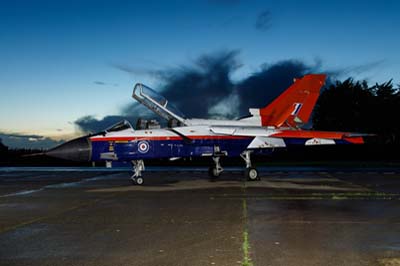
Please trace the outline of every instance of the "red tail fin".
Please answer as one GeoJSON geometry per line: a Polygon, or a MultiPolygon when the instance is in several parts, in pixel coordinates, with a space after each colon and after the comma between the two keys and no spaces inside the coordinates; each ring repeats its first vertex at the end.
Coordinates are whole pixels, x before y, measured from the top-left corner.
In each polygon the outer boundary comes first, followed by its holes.
{"type": "Polygon", "coordinates": [[[299,123],[307,123],[318,98],[320,93],[320,89],[323,85],[325,81],[326,75],[322,74],[310,74],[298,79],[296,79],[293,85],[292,85],[272,102],[272,103],[260,110],[260,114],[263,126],[274,126],[279,127],[285,123],[290,126],[294,126],[299,123]]]}

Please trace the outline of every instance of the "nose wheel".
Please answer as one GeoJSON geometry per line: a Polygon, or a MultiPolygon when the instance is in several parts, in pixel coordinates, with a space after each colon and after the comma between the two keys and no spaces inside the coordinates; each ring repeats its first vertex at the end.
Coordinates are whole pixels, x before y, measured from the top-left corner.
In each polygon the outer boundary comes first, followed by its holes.
{"type": "Polygon", "coordinates": [[[131,177],[132,183],[135,185],[142,185],[144,182],[144,180],[142,176],[142,171],[146,170],[145,169],[144,163],[143,160],[135,160],[133,161],[132,162],[133,174],[131,177]]]}

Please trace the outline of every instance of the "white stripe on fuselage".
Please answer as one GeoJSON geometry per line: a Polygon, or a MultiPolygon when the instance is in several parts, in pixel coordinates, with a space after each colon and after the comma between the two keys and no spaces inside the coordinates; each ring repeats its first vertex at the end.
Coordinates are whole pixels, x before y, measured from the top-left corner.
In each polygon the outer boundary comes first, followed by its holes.
{"type": "Polygon", "coordinates": [[[267,137],[271,135],[280,132],[274,129],[265,127],[248,127],[240,126],[242,127],[228,126],[186,126],[182,127],[176,127],[172,130],[168,129],[153,129],[137,130],[127,129],[115,132],[111,132],[107,133],[103,136],[94,136],[90,139],[101,140],[102,138],[123,137],[143,138],[150,137],[175,137],[179,136],[179,134],[189,137],[194,136],[205,136],[203,137],[212,136],[246,136],[250,137],[263,136],[267,137]],[[176,132],[180,133],[178,134],[174,132],[176,132]]]}

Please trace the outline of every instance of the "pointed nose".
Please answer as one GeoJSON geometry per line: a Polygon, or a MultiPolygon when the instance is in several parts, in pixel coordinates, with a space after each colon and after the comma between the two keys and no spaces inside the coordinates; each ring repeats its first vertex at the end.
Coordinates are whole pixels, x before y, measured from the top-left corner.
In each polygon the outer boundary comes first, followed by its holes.
{"type": "Polygon", "coordinates": [[[60,145],[46,152],[46,155],[52,157],[75,161],[90,161],[91,157],[91,143],[88,137],[80,137],[67,142],[60,145]]]}

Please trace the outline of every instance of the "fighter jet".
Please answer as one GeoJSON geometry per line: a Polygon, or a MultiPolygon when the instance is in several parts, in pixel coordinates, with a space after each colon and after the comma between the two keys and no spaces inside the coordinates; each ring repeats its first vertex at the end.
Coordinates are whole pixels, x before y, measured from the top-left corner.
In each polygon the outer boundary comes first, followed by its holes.
{"type": "Polygon", "coordinates": [[[99,133],[74,139],[50,150],[46,154],[50,156],[77,161],[85,161],[128,162],[132,163],[133,173],[131,177],[134,184],[141,185],[145,182],[142,173],[145,169],[144,160],[149,159],[168,158],[172,160],[182,158],[205,157],[211,157],[214,163],[209,169],[209,175],[213,178],[217,178],[224,170],[220,163],[220,157],[240,157],[244,160],[245,168],[244,175],[249,181],[259,180],[259,172],[252,164],[251,159],[252,155],[264,155],[273,149],[287,147],[291,145],[303,145],[307,146],[320,145],[353,144],[363,144],[365,135],[352,133],[303,130],[302,126],[308,123],[312,112],[326,78],[325,74],[310,74],[294,80],[293,84],[268,105],[263,108],[250,108],[248,116],[233,120],[223,120],[188,118],[161,95],[147,86],[139,83],[134,86],[132,97],[140,103],[167,121],[168,127],[162,128],[153,121],[138,120],[136,130],[125,120],[120,122],[99,133]]]}

